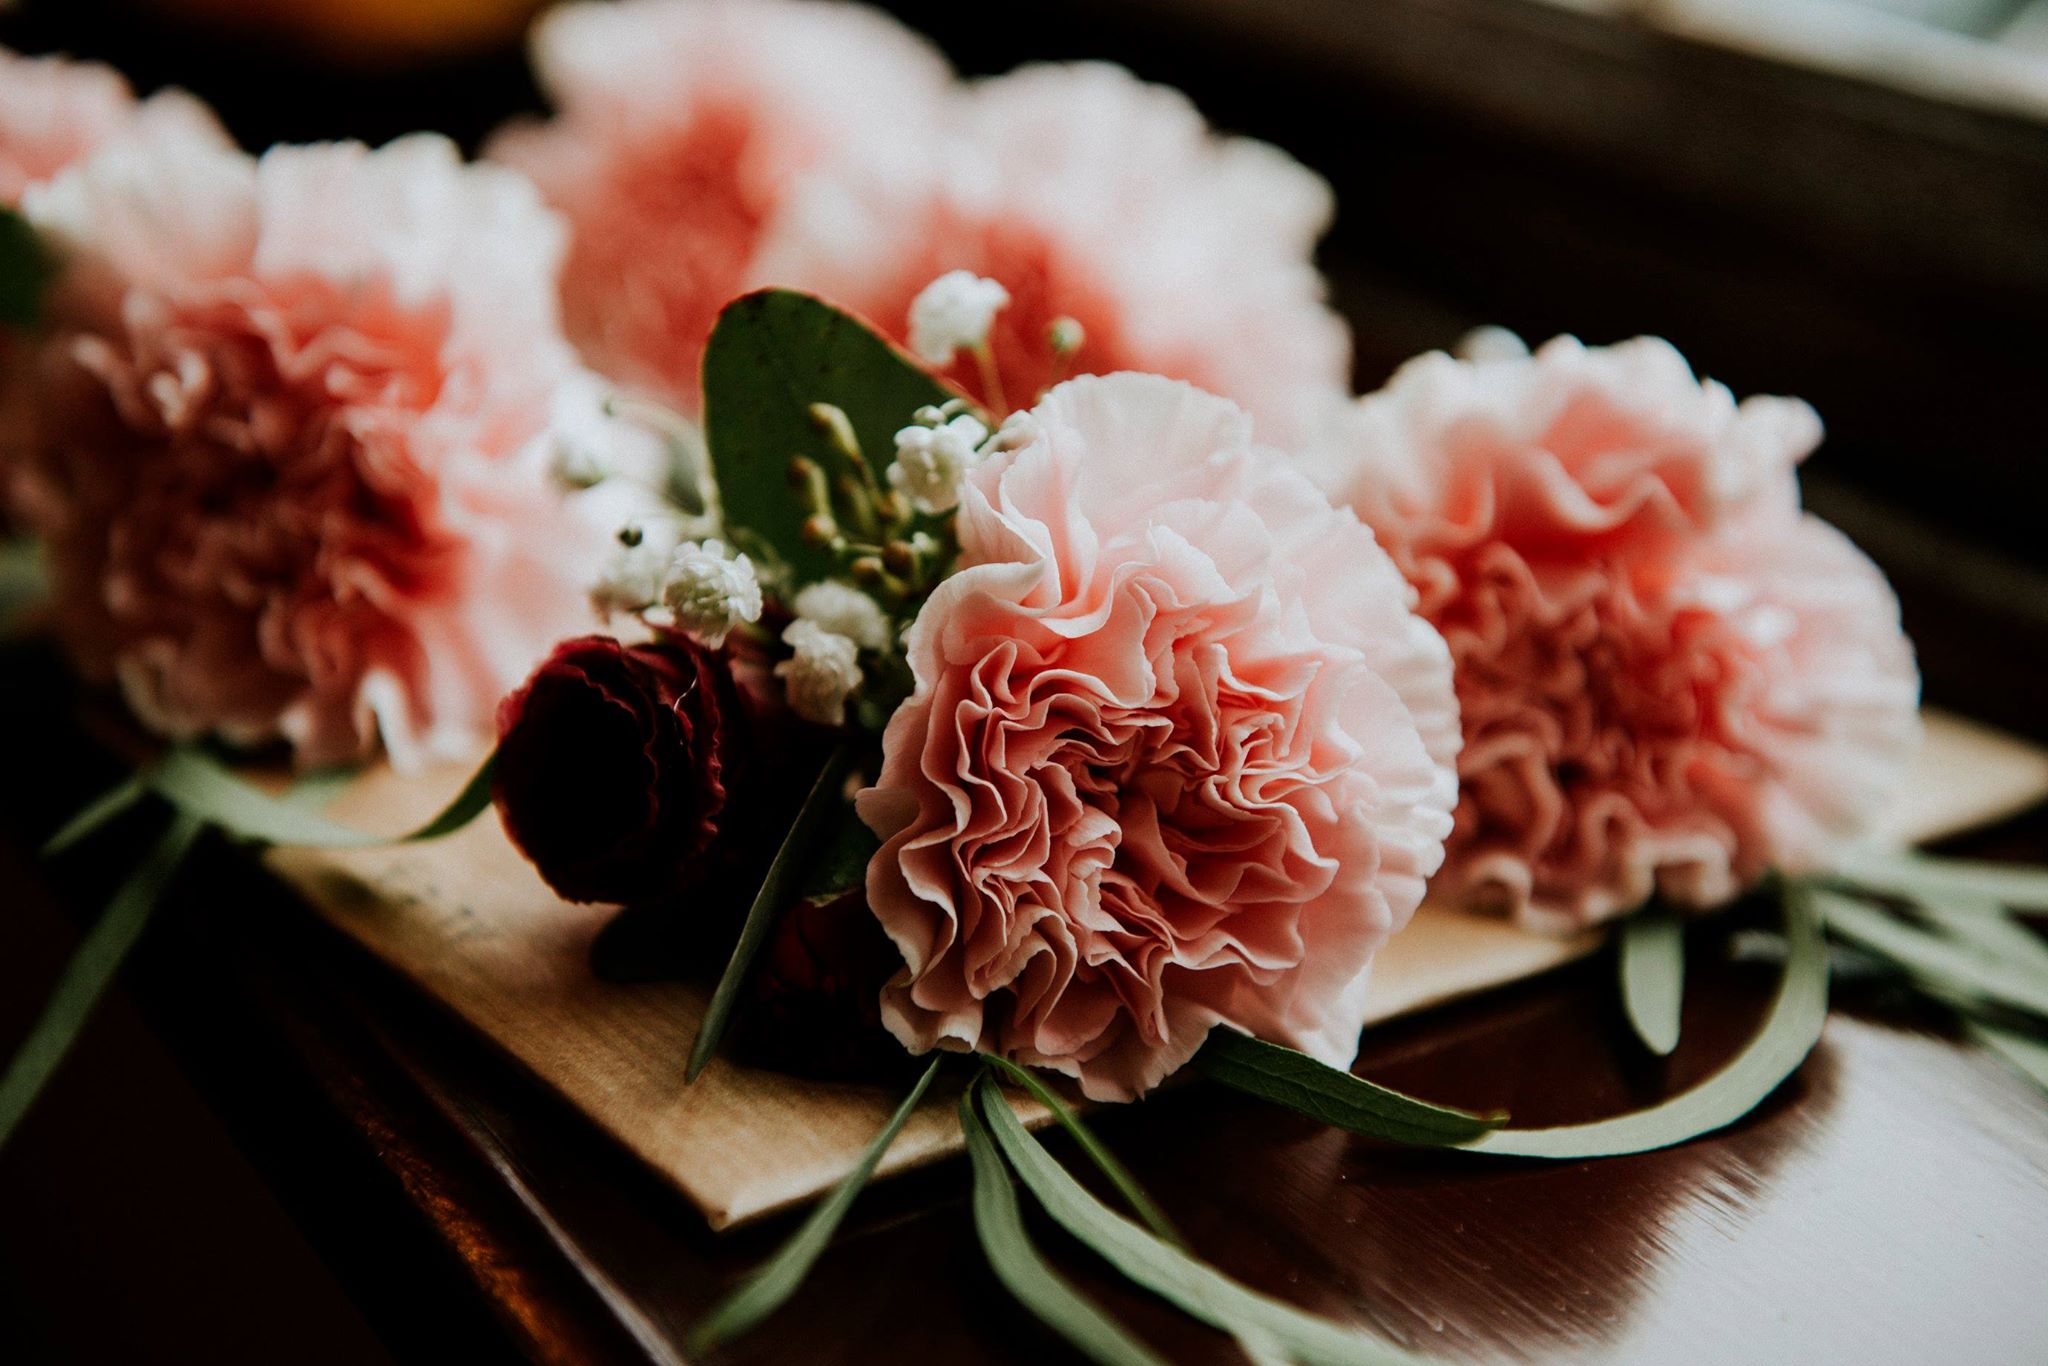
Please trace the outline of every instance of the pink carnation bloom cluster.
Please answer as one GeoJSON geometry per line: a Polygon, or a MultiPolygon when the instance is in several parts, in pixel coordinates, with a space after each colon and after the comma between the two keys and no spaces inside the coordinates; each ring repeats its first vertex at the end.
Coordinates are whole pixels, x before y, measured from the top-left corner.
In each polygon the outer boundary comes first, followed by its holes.
{"type": "Polygon", "coordinates": [[[496,701],[548,647],[588,619],[583,595],[604,543],[563,501],[548,475],[550,406],[579,373],[557,325],[552,287],[562,231],[523,179],[498,168],[464,168],[446,140],[421,135],[373,152],[354,144],[276,149],[257,161],[202,137],[115,143],[26,195],[23,210],[64,261],[32,351],[9,379],[9,430],[22,438],[1,469],[15,519],[45,539],[61,633],[85,675],[119,683],[141,719],[173,737],[215,733],[240,743],[286,740],[306,766],[354,760],[382,742],[402,765],[431,752],[470,752],[488,739],[496,701]]]}
{"type": "Polygon", "coordinates": [[[30,187],[49,180],[70,165],[103,146],[129,136],[189,136],[226,143],[226,139],[209,110],[182,92],[166,91],[139,102],[124,77],[105,65],[48,57],[26,57],[0,47],[0,205],[15,206],[30,187]]]}
{"type": "MultiPolygon", "coordinates": [[[[1219,137],[1180,91],[1140,81],[1118,66],[1083,64],[1027,67],[961,88],[947,125],[908,174],[885,176],[858,164],[832,167],[803,183],[777,238],[764,249],[763,281],[810,290],[852,310],[901,341],[916,293],[940,274],[961,268],[1001,283],[1011,299],[995,320],[990,342],[1005,400],[1027,408],[1063,367],[1046,340],[1053,321],[1066,316],[1080,323],[1085,341],[1071,363],[1087,374],[1138,370],[1186,380],[1250,409],[1265,440],[1288,441],[1302,434],[1325,401],[1348,390],[1351,342],[1343,323],[1327,308],[1312,254],[1334,211],[1328,184],[1276,148],[1247,139],[1219,137]]],[[[977,363],[961,355],[946,373],[958,385],[989,403],[977,363]]]]}
{"type": "MultiPolygon", "coordinates": [[[[1311,253],[1333,210],[1327,184],[1271,146],[1215,134],[1184,96],[1101,64],[1032,68],[962,86],[923,40],[873,10],[788,0],[629,0],[624,5],[566,5],[541,23],[534,58],[560,111],[550,123],[508,129],[490,151],[533,176],[575,232],[562,293],[572,336],[594,366],[695,411],[698,358],[719,308],[747,287],[784,286],[815,292],[906,341],[911,300],[933,279],[960,268],[998,281],[1011,296],[991,339],[1007,401],[1027,407],[1064,366],[1086,373],[1136,368],[1190,380],[1252,408],[1268,438],[1293,434],[1349,381],[1349,336],[1324,301],[1311,253]],[[1046,329],[1062,316],[1080,322],[1086,340],[1070,361],[1055,361],[1046,329]]],[[[963,357],[948,374],[979,395],[980,370],[963,357]]]]}
{"type": "Polygon", "coordinates": [[[693,414],[698,409],[698,360],[723,305],[762,281],[758,261],[801,174],[827,161],[870,161],[903,154],[937,118],[948,67],[924,40],[874,10],[813,0],[628,0],[559,5],[536,24],[531,51],[542,85],[559,111],[550,122],[513,124],[493,139],[487,154],[528,174],[572,228],[561,288],[567,332],[591,365],[693,414]]]}
{"type": "Polygon", "coordinates": [[[1917,739],[1917,672],[1892,593],[1878,570],[1838,532],[1801,511],[1794,467],[1821,439],[1819,419],[1800,401],[1756,396],[1738,403],[1722,385],[1698,380],[1675,349],[1651,338],[1595,349],[1561,337],[1529,356],[1462,362],[1438,353],[1418,358],[1347,414],[1312,466],[1321,483],[1378,532],[1452,650],[1464,732],[1456,826],[1434,894],[1506,907],[1533,927],[1577,928],[1630,910],[1654,894],[1693,908],[1722,904],[1771,870],[1819,867],[1835,843],[1863,831],[1896,785],[1917,739]]]}
{"type": "Polygon", "coordinates": [[[1341,1067],[1354,1058],[1372,957],[1416,908],[1450,827],[1458,733],[1449,657],[1439,636],[1410,611],[1411,592],[1364,526],[1330,505],[1280,454],[1252,445],[1249,418],[1235,405],[1164,377],[1124,374],[1062,383],[1031,412],[1032,439],[973,471],[957,519],[962,565],[922,607],[906,642],[916,690],[887,726],[884,767],[858,808],[885,844],[868,869],[868,900],[907,964],[883,994],[884,1022],[909,1049],[977,1049],[1064,1071],[1096,1099],[1132,1099],[1185,1063],[1217,1024],[1288,1044],[1341,1067]]]}

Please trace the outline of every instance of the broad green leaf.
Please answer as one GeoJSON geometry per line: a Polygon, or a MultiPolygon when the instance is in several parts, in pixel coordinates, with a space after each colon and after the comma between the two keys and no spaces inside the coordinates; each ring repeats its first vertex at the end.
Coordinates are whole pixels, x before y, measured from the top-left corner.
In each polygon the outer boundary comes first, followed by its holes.
{"type": "Polygon", "coordinates": [[[825,839],[801,885],[797,900],[836,896],[850,890],[864,887],[867,868],[881,842],[851,807],[843,807],[837,812],[825,839]]]}
{"type": "Polygon", "coordinates": [[[1193,1256],[1104,1205],[1068,1174],[1026,1130],[994,1088],[979,1088],[983,1119],[1009,1163],[1054,1221],[1133,1281],[1198,1319],[1250,1343],[1266,1345],[1284,1357],[1318,1366],[1409,1366],[1421,1360],[1395,1346],[1321,1318],[1238,1284],[1193,1256]]]}
{"type": "Polygon", "coordinates": [[[1684,972],[1684,928],[1674,911],[1660,903],[1652,903],[1625,919],[1620,928],[1619,965],[1624,1008],[1633,1029],[1649,1051],[1665,1057],[1674,1052],[1680,1037],[1684,972]]]}
{"type": "Polygon", "coordinates": [[[1105,1366],[1164,1366],[1164,1362],[1048,1266],[1032,1243],[1023,1222],[1013,1184],[974,1108],[975,1086],[960,1100],[959,1115],[972,1168],[973,1190],[972,1204],[977,1234],[992,1270],[1019,1303],[1088,1358],[1105,1366]]]}
{"type": "MultiPolygon", "coordinates": [[[[439,838],[459,830],[490,806],[493,759],[487,760],[446,807],[424,824],[408,832],[389,836],[366,832],[333,822],[318,814],[306,794],[274,796],[242,780],[218,760],[194,748],[178,746],[141,774],[147,785],[175,807],[239,837],[282,846],[348,848],[419,842],[439,838]]],[[[316,779],[315,798],[325,789],[325,778],[316,779]]]]}
{"type": "Polygon", "coordinates": [[[2025,910],[2048,911],[2048,868],[2014,864],[1950,859],[1903,851],[1865,848],[1848,851],[1835,860],[1834,874],[1861,887],[1915,901],[1934,900],[1963,896],[2025,910]]]}
{"type": "Polygon", "coordinates": [[[26,220],[12,208],[0,207],[0,324],[29,327],[39,318],[42,293],[52,272],[52,264],[46,249],[26,220]]]}
{"type": "Polygon", "coordinates": [[[920,406],[942,404],[956,396],[908,357],[855,318],[814,297],[787,290],[765,290],[736,299],[720,314],[703,359],[704,417],[706,436],[727,522],[766,543],[792,568],[799,583],[826,577],[837,569],[830,552],[804,541],[799,532],[807,514],[787,482],[791,459],[801,454],[818,462],[829,478],[860,471],[812,422],[809,409],[819,402],[844,410],[874,479],[879,480],[894,451],[893,436],[920,406]]]}
{"type": "Polygon", "coordinates": [[[0,1148],[6,1143],[50,1076],[56,1071],[141,932],[158,900],[203,828],[199,820],[178,814],[164,835],[114,895],[65,968],[42,1013],[0,1077],[0,1148]]]}
{"type": "Polygon", "coordinates": [[[1463,1146],[1469,1151],[1552,1159],[1573,1159],[1612,1156],[1664,1148],[1725,1127],[1749,1113],[1798,1069],[1820,1037],[1827,1009],[1828,959],[1820,912],[1811,889],[1795,883],[1786,887],[1784,901],[1787,954],[1778,988],[1759,1032],[1732,1061],[1687,1091],[1647,1109],[1603,1121],[1538,1129],[1501,1129],[1463,1146]]]}
{"type": "Polygon", "coordinates": [[[699,1026],[686,1069],[686,1081],[694,1081],[712,1058],[727,1026],[743,983],[773,924],[794,896],[801,876],[809,867],[809,851],[829,814],[844,806],[840,790],[852,762],[852,746],[842,742],[829,757],[776,853],[751,904],[736,945],[699,1026]]]}
{"type": "Polygon", "coordinates": [[[1136,1179],[1085,1125],[1081,1118],[1031,1071],[996,1055],[984,1055],[985,1061],[1016,1081],[1047,1107],[1093,1162],[1116,1187],[1134,1213],[1158,1236],[1177,1245],[1186,1245],[1164,1214],[1144,1191],[1136,1179]]]}
{"type": "Polygon", "coordinates": [[[66,851],[125,812],[147,795],[150,789],[144,776],[138,774],[127,778],[89,803],[48,839],[40,851],[44,857],[53,857],[66,851]]]}
{"type": "Polygon", "coordinates": [[[775,1254],[714,1307],[690,1332],[688,1346],[693,1356],[750,1331],[778,1308],[796,1291],[828,1244],[863,1187],[924,1096],[944,1059],[936,1055],[921,1077],[848,1174],[814,1209],[775,1254]]]}
{"type": "Polygon", "coordinates": [[[1297,1051],[1220,1027],[1196,1056],[1194,1063],[1210,1079],[1354,1133],[1419,1147],[1459,1145],[1498,1128],[1508,1119],[1504,1111],[1484,1115],[1424,1101],[1357,1077],[1297,1051]]]}
{"type": "Polygon", "coordinates": [[[1989,950],[1984,944],[1916,928],[1885,910],[1837,893],[1816,891],[1828,925],[1838,935],[1903,967],[1909,974],[2048,1019],[2048,973],[2038,959],[2017,958],[1989,950]]]}

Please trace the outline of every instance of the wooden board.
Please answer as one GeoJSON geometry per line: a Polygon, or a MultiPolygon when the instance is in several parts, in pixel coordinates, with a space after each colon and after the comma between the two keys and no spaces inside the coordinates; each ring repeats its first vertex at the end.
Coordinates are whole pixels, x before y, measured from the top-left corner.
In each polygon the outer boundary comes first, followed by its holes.
{"type": "MultiPolygon", "coordinates": [[[[587,965],[589,943],[610,912],[567,905],[552,895],[508,844],[494,819],[483,819],[451,838],[423,845],[348,851],[275,850],[270,864],[324,916],[512,1056],[670,1182],[720,1229],[807,1201],[840,1179],[898,1099],[884,1089],[807,1081],[716,1060],[693,1086],[683,1084],[683,1064],[705,1002],[702,989],[681,984],[617,985],[596,980],[587,965]]],[[[1523,933],[1499,921],[1428,906],[1379,956],[1372,1020],[1383,1020],[1535,975],[1593,951],[1601,934],[1559,938],[1523,933]]],[[[1894,828],[1903,837],[1930,838],[2004,815],[2048,795],[2048,754],[2004,735],[1948,718],[1930,717],[1929,744],[1894,828]]],[[[359,779],[330,809],[335,817],[375,829],[399,829],[431,813],[464,778],[454,769],[408,781],[380,769],[359,779]]],[[[950,1095],[935,1095],[913,1119],[884,1161],[884,1173],[926,1163],[960,1150],[950,1095]]],[[[1027,1123],[1043,1123],[1048,1116],[1020,1104],[1027,1123]]]]}

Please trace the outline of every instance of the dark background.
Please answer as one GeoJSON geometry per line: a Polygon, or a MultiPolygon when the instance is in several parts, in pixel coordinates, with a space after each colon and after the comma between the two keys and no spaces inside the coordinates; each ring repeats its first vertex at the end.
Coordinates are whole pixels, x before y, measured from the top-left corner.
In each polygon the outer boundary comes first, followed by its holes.
{"type": "MultiPolygon", "coordinates": [[[[1107,57],[1187,89],[1219,124],[1278,142],[1333,180],[1342,208],[1324,262],[1357,335],[1358,381],[1369,388],[1407,356],[1492,321],[1537,339],[1568,330],[1594,342],[1657,332],[1737,391],[1795,392],[1817,404],[1832,434],[1807,473],[1808,501],[1863,542],[1899,585],[1933,699],[2037,736],[2047,734],[2048,546],[2039,529],[2048,476],[2048,128],[1807,72],[1523,0],[1060,0],[1023,7],[906,0],[893,6],[975,73],[1038,57],[1107,57]]],[[[252,1165],[128,1002],[113,1001],[0,1165],[0,1360],[378,1361],[383,1353],[362,1314],[445,1312],[450,1348],[481,1347],[423,1265],[409,1305],[358,1310],[364,1287],[339,1283],[294,1228],[297,1201],[360,1202],[357,1240],[402,1259],[415,1215],[373,1191],[283,1189],[252,1165]]],[[[510,113],[540,108],[515,36],[447,56],[372,52],[107,0],[30,0],[0,17],[0,44],[108,60],[145,90],[176,83],[207,99],[245,144],[441,129],[471,146],[510,113]]],[[[72,934],[10,849],[0,885],[19,889],[0,930],[0,978],[47,982],[72,934]]],[[[0,1039],[17,1036],[37,998],[0,997],[0,1039]]],[[[279,1075],[278,1110],[315,1104],[279,1075]]],[[[14,715],[24,686],[11,663],[1,682],[14,715]]]]}

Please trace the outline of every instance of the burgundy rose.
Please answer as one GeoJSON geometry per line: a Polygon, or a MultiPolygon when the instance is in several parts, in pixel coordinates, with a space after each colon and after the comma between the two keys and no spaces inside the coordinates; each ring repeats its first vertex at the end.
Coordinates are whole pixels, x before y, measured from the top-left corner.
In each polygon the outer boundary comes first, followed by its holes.
{"type": "Polygon", "coordinates": [[[564,642],[501,707],[493,795],[507,832],[552,888],[571,901],[628,905],[667,900],[686,890],[700,872],[730,813],[736,761],[748,739],[748,716],[726,659],[680,637],[629,647],[610,637],[592,636],[564,642]]]}
{"type": "Polygon", "coordinates": [[[903,966],[903,959],[868,908],[863,891],[852,890],[835,897],[799,901],[784,914],[762,952],[735,1025],[734,1050],[741,1060],[799,1075],[832,1080],[877,1078],[905,1069],[915,1061],[881,1024],[881,989],[903,966]]]}

